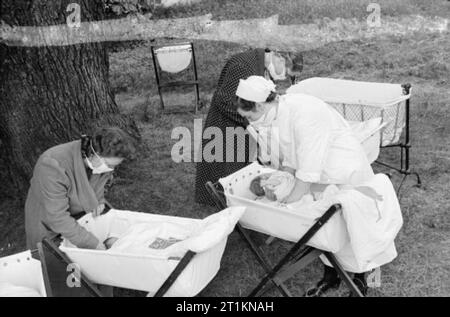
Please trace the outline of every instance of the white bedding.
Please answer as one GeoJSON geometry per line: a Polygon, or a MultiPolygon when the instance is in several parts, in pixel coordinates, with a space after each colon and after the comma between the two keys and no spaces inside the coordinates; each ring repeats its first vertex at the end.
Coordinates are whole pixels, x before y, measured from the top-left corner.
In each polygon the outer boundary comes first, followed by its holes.
{"type": "Polygon", "coordinates": [[[346,186],[337,187],[333,185],[327,187],[322,198],[311,203],[297,202],[288,206],[279,205],[268,205],[254,200],[245,187],[247,182],[245,175],[267,172],[267,169],[254,163],[221,181],[225,189],[229,206],[247,206],[246,211],[240,222],[244,227],[290,241],[295,242],[299,240],[315,222],[322,215],[334,204],[341,204],[342,211],[334,215],[313,237],[308,244],[322,250],[334,253],[345,269],[351,272],[364,272],[388,263],[394,259],[397,254],[395,249],[394,240],[403,223],[401,212],[396,193],[388,177],[383,174],[376,174],[371,181],[354,188],[346,186]]]}
{"type": "MultiPolygon", "coordinates": [[[[402,217],[395,191],[388,177],[382,174],[377,174],[372,181],[359,187],[354,188],[343,186],[339,188],[334,185],[327,186],[323,193],[317,195],[319,200],[311,201],[311,195],[307,195],[299,201],[285,206],[278,206],[299,212],[310,212],[313,208],[319,213],[324,213],[332,204],[342,204],[342,216],[345,222],[348,236],[342,248],[334,253],[345,269],[351,272],[365,272],[390,262],[397,256],[394,240],[402,225],[402,217]]],[[[329,264],[325,257],[321,257],[325,263],[329,264]]]]}
{"type": "Polygon", "coordinates": [[[74,263],[79,265],[83,273],[94,283],[144,291],[154,294],[173,271],[179,263],[179,257],[189,250],[196,252],[196,254],[174,283],[165,296],[195,296],[212,280],[219,270],[222,257],[228,237],[245,208],[240,207],[226,209],[202,220],[195,219],[118,210],[111,209],[107,214],[94,218],[89,214],[78,220],[81,225],[94,234],[102,241],[109,237],[128,237],[114,250],[97,250],[81,249],[74,246],[66,239],[59,247],[70,259],[74,263]],[[180,238],[189,237],[163,249],[148,248],[148,244],[153,244],[159,238],[175,236],[180,238]],[[139,237],[139,233],[144,233],[143,237],[139,237]]]}
{"type": "MultiPolygon", "coordinates": [[[[173,259],[180,258],[189,250],[199,253],[208,250],[216,245],[231,233],[238,220],[243,213],[243,210],[226,210],[221,212],[217,213],[195,223],[184,224],[167,222],[153,223],[148,223],[144,222],[131,225],[125,232],[119,235],[118,239],[107,252],[143,255],[151,255],[173,259]]],[[[110,237],[116,234],[111,232],[110,237]]]]}
{"type": "MultiPolygon", "coordinates": [[[[338,203],[342,205],[342,215],[346,224],[348,235],[348,242],[335,254],[337,258],[346,270],[352,272],[365,272],[388,263],[392,261],[397,255],[394,241],[403,224],[402,214],[396,193],[389,178],[383,174],[377,174],[374,179],[367,183],[359,189],[344,189],[331,199],[329,203],[338,203]],[[378,195],[378,199],[374,197],[378,195]]],[[[328,263],[323,257],[324,262],[328,263]]]]}

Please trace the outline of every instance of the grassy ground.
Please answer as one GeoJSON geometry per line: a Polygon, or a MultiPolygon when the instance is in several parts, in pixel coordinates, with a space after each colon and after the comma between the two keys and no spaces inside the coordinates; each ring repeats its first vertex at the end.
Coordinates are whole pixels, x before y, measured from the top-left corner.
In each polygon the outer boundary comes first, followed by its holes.
{"type": "MultiPolygon", "coordinates": [[[[404,225],[396,241],[399,257],[382,268],[382,287],[370,291],[370,296],[450,296],[450,218],[448,214],[450,203],[450,137],[450,97],[448,93],[450,86],[450,38],[447,34],[418,34],[409,38],[392,37],[386,40],[357,41],[333,43],[315,50],[304,52],[305,66],[302,78],[317,76],[373,81],[401,83],[410,82],[413,86],[411,129],[413,144],[411,162],[414,169],[420,173],[424,184],[422,188],[415,188],[412,177],[405,185],[401,197],[404,225]]],[[[209,215],[214,209],[196,204],[193,199],[195,171],[195,163],[174,163],[169,155],[176,140],[170,140],[173,127],[184,126],[192,129],[194,118],[205,118],[207,109],[196,115],[188,114],[163,115],[159,112],[149,42],[140,42],[116,48],[110,54],[110,76],[116,95],[116,100],[124,112],[134,114],[139,122],[146,148],[138,161],[122,167],[108,196],[115,207],[146,212],[200,218],[209,215]]],[[[263,17],[280,12],[283,23],[306,23],[321,17],[366,18],[366,1],[267,1],[228,1],[210,1],[187,8],[156,12],[157,17],[182,17],[211,12],[220,19],[263,17]]],[[[221,271],[201,295],[206,296],[238,296],[247,294],[257,282],[263,272],[237,234],[233,233],[230,237],[222,262],[221,271]]],[[[195,43],[200,77],[202,98],[207,103],[214,89],[219,73],[227,58],[246,48],[234,44],[199,41],[195,43]]],[[[22,208],[20,201],[8,197],[10,191],[3,189],[2,194],[7,198],[0,201],[0,253],[24,249],[24,238],[22,208]]],[[[399,0],[395,1],[379,1],[383,14],[391,15],[412,14],[450,16],[449,6],[447,1],[399,0]]],[[[295,295],[300,295],[320,277],[321,269],[319,262],[315,262],[288,283],[295,295]]],[[[193,96],[186,91],[177,91],[169,94],[168,104],[190,104],[193,96]]],[[[288,243],[276,241],[267,251],[273,259],[280,257],[289,247],[288,243]]],[[[381,155],[385,160],[395,159],[395,153],[383,151],[381,155]]],[[[346,287],[342,287],[330,295],[341,296],[346,294],[346,287]]],[[[135,295],[135,292],[122,292],[121,295],[135,295]]],[[[398,184],[399,176],[394,176],[393,182],[398,184]]]]}

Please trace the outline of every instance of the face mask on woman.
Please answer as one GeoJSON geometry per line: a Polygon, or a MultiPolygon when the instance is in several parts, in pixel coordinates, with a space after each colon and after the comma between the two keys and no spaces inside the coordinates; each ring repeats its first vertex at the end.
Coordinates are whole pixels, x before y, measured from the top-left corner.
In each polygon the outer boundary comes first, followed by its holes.
{"type": "Polygon", "coordinates": [[[254,121],[249,121],[249,122],[256,130],[267,127],[271,126],[271,125],[276,118],[277,114],[277,107],[279,106],[273,106],[269,109],[267,113],[263,115],[258,119],[254,121]]]}
{"type": "Polygon", "coordinates": [[[281,63],[282,68],[281,73],[277,74],[274,62],[274,55],[272,52],[269,65],[267,67],[268,72],[269,72],[272,79],[275,80],[285,80],[286,78],[286,72],[285,61],[282,62],[284,63],[281,63]]]}
{"type": "Polygon", "coordinates": [[[98,155],[92,147],[92,150],[95,156],[97,156],[98,160],[100,161],[100,165],[96,167],[95,168],[87,157],[86,160],[88,166],[92,171],[93,174],[101,174],[109,172],[111,172],[115,169],[110,168],[106,163],[105,160],[98,155]]]}

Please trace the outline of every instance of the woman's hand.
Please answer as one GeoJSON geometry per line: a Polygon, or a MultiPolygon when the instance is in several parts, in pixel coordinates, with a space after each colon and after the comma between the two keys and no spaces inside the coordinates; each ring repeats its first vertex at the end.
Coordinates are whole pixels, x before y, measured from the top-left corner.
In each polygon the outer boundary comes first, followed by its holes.
{"type": "Polygon", "coordinates": [[[106,248],[106,249],[110,249],[113,245],[113,244],[119,239],[115,237],[111,237],[107,239],[103,242],[103,243],[106,248]]]}
{"type": "Polygon", "coordinates": [[[261,178],[260,184],[263,189],[264,189],[265,197],[270,200],[272,201],[276,201],[277,199],[275,192],[276,186],[280,185],[280,184],[279,180],[274,179],[270,179],[272,174],[264,174],[260,176],[261,178]]]}
{"type": "Polygon", "coordinates": [[[100,242],[97,246],[96,249],[97,250],[106,250],[106,248],[104,244],[100,242]]]}
{"type": "Polygon", "coordinates": [[[265,188],[265,197],[270,200],[272,201],[276,201],[277,199],[276,195],[275,195],[274,191],[268,188],[265,188]]]}
{"type": "Polygon", "coordinates": [[[284,166],[280,167],[281,172],[282,171],[287,172],[295,176],[295,174],[296,170],[293,168],[285,166],[284,166]]]}
{"type": "Polygon", "coordinates": [[[293,189],[290,194],[285,198],[282,201],[282,203],[286,203],[287,204],[292,203],[298,201],[306,194],[310,192],[310,189],[311,183],[307,183],[302,181],[298,179],[296,179],[296,183],[293,189]]]}
{"type": "Polygon", "coordinates": [[[105,208],[105,204],[99,204],[97,208],[92,211],[92,213],[93,217],[97,217],[97,216],[101,215],[105,208]]]}

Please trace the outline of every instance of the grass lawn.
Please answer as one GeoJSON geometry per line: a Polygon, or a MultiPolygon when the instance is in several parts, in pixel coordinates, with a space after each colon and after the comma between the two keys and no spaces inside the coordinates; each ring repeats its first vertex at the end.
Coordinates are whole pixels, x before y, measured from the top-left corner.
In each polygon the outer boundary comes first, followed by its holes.
{"type": "MultiPolygon", "coordinates": [[[[391,263],[382,267],[382,286],[369,291],[369,296],[450,296],[450,171],[450,37],[445,34],[417,34],[407,38],[393,37],[383,40],[340,42],[329,44],[318,49],[304,52],[305,64],[302,78],[318,76],[380,82],[411,83],[413,88],[411,124],[412,142],[412,167],[422,176],[423,188],[413,187],[413,177],[404,185],[401,196],[401,205],[404,217],[404,225],[396,241],[399,256],[391,263]]],[[[171,158],[171,150],[176,141],[171,139],[171,130],[179,125],[192,129],[194,119],[206,117],[207,108],[196,114],[160,114],[149,42],[119,44],[110,51],[110,79],[116,94],[116,100],[124,113],[134,114],[140,126],[145,145],[140,159],[120,168],[113,187],[108,193],[109,199],[116,208],[187,217],[203,218],[215,210],[196,204],[194,198],[195,163],[174,163],[171,158]]],[[[218,19],[262,18],[279,12],[282,23],[307,23],[322,17],[336,17],[365,19],[368,1],[309,1],[230,0],[226,1],[208,1],[185,8],[157,11],[156,17],[183,17],[212,12],[218,19]]],[[[244,296],[255,286],[263,271],[237,234],[233,233],[229,239],[218,275],[200,295],[205,296],[244,296]]],[[[199,41],[195,43],[201,85],[202,99],[208,104],[221,69],[231,55],[247,48],[229,43],[199,41]]],[[[21,201],[8,196],[8,190],[3,189],[6,199],[0,200],[0,253],[24,249],[23,208],[21,201]]],[[[382,14],[393,16],[411,14],[450,16],[450,5],[449,1],[398,0],[380,2],[382,14]]],[[[287,283],[296,295],[300,295],[321,277],[321,264],[317,261],[287,283]]],[[[168,93],[168,104],[186,105],[191,103],[193,97],[184,89],[168,93]]],[[[274,260],[286,251],[290,243],[276,241],[266,250],[274,260]]],[[[395,153],[383,149],[381,158],[387,160],[395,159],[395,153]]],[[[344,296],[347,291],[344,285],[331,296],[344,296]]],[[[394,174],[393,182],[397,185],[400,178],[394,174]]],[[[121,295],[137,295],[125,290],[121,295]]],[[[385,170],[375,167],[380,173],[385,170]]]]}

